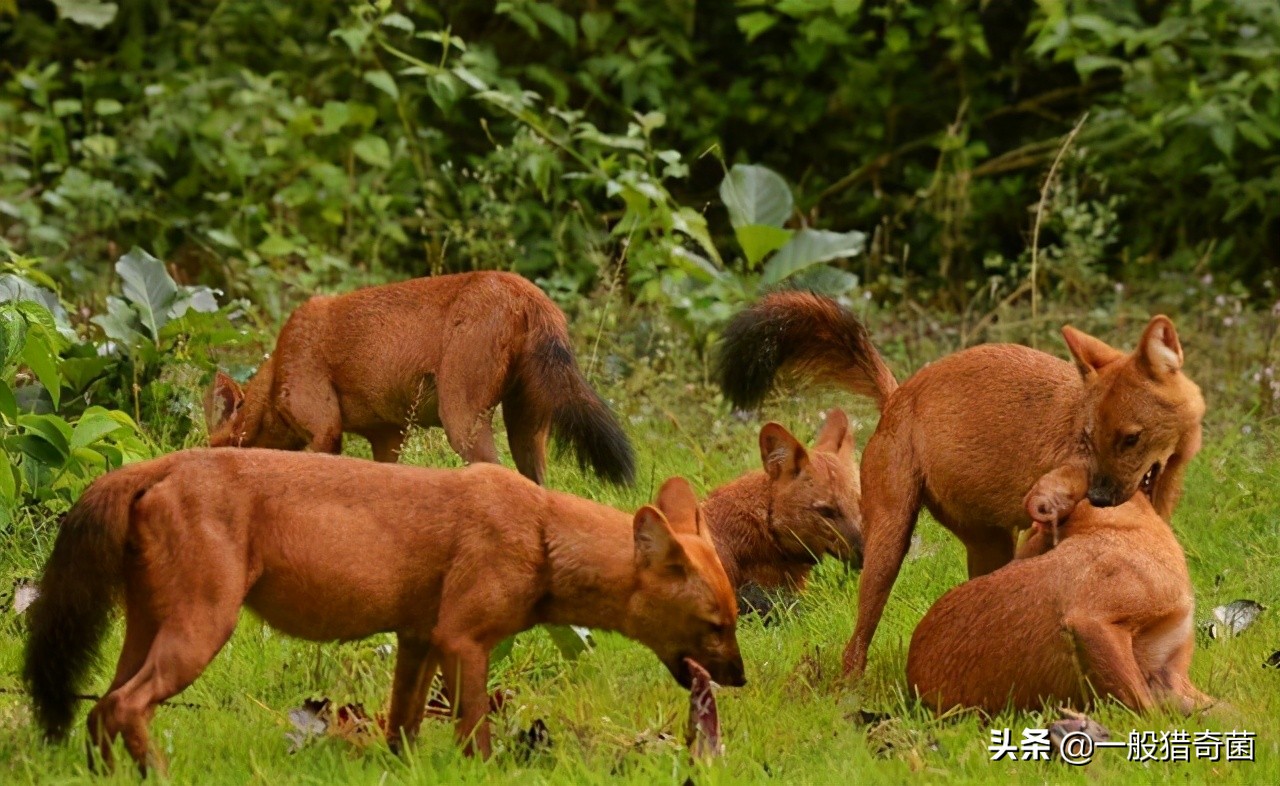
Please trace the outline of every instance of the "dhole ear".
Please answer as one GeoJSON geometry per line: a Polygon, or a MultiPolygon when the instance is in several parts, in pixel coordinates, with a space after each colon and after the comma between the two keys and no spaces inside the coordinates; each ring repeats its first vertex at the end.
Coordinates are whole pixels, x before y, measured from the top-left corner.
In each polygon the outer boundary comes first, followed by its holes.
{"type": "Polygon", "coordinates": [[[672,477],[663,484],[657,495],[656,506],[663,514],[673,532],[697,535],[705,535],[705,528],[695,491],[689,482],[681,477],[672,477]]]}
{"type": "Polygon", "coordinates": [[[1088,377],[1108,364],[1124,358],[1124,353],[1099,340],[1068,325],[1062,328],[1062,335],[1083,377],[1088,377]]]}
{"type": "Polygon", "coordinates": [[[759,438],[762,462],[765,470],[771,479],[788,478],[795,478],[808,465],[808,454],[803,445],[783,426],[775,422],[769,422],[762,427],[759,438]]]}
{"type": "Polygon", "coordinates": [[[651,505],[645,505],[638,510],[634,519],[634,542],[637,565],[643,569],[683,566],[685,562],[684,551],[661,511],[651,505]]]}
{"type": "Polygon", "coordinates": [[[204,400],[207,429],[211,431],[222,422],[229,418],[243,401],[244,397],[241,387],[230,376],[219,370],[204,400]]]}
{"type": "Polygon", "coordinates": [[[835,454],[844,460],[852,457],[854,446],[853,432],[847,414],[839,408],[832,408],[827,414],[823,425],[815,441],[815,449],[835,454]]]}
{"type": "Polygon", "coordinates": [[[1184,355],[1176,330],[1171,320],[1162,314],[1152,318],[1144,332],[1136,353],[1143,366],[1155,377],[1176,373],[1182,368],[1184,355]]]}

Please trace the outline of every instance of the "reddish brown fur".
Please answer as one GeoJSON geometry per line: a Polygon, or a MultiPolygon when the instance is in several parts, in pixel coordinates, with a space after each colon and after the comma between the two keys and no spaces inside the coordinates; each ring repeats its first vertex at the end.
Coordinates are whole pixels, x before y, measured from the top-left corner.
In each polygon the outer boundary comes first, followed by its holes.
{"type": "Polygon", "coordinates": [[[387,726],[393,748],[415,733],[422,719],[427,690],[438,668],[458,704],[458,738],[487,756],[490,750],[487,679],[489,651],[502,639],[540,623],[573,624],[619,631],[651,648],[683,686],[690,684],[686,656],[702,664],[721,684],[740,685],[745,681],[735,635],[737,604],[710,539],[696,521],[697,502],[687,481],[673,479],[663,486],[656,503],[631,516],[596,503],[542,488],[508,469],[483,463],[459,470],[433,470],[330,456],[263,450],[189,450],[107,473],[88,488],[61,528],[31,616],[26,671],[38,718],[51,736],[65,734],[76,686],[103,631],[103,602],[84,610],[84,598],[108,599],[120,588],[126,612],[125,643],[111,687],[88,715],[89,734],[109,761],[111,741],[122,733],[131,756],[145,768],[149,721],[157,705],[194,681],[231,635],[243,605],[286,634],[314,640],[348,640],[386,631],[397,633],[399,646],[387,726]]]}
{"type": "Polygon", "coordinates": [[[702,507],[724,569],[735,588],[749,582],[765,587],[803,588],[812,566],[825,555],[855,561],[861,558],[860,487],[853,450],[854,442],[847,417],[841,409],[831,409],[812,449],[807,449],[779,423],[766,423],[759,436],[763,469],[745,475],[711,492],[702,507]]]}
{"type": "Polygon", "coordinates": [[[1025,492],[1044,474],[1059,467],[1083,476],[1088,496],[1098,504],[1117,504],[1131,497],[1152,465],[1161,466],[1152,491],[1156,511],[1168,520],[1180,493],[1185,465],[1199,448],[1204,403],[1197,386],[1182,373],[1182,349],[1171,321],[1162,315],[1151,319],[1134,353],[1127,355],[1067,326],[1063,332],[1076,366],[1022,345],[990,344],[964,350],[923,368],[898,388],[859,323],[831,300],[806,293],[775,293],[739,316],[728,330],[721,366],[727,392],[747,400],[763,395],[776,372],[790,369],[813,378],[837,381],[860,393],[873,384],[880,392],[882,416],[862,455],[862,519],[864,550],[857,624],[844,656],[845,673],[860,675],[865,669],[867,650],[907,550],[921,505],[965,543],[970,577],[983,575],[1007,563],[1014,554],[1015,533],[1031,523],[1022,504],[1025,492]],[[758,343],[767,365],[749,358],[750,348],[758,343]],[[1137,434],[1134,446],[1124,441],[1137,434]]]}
{"type": "Polygon", "coordinates": [[[376,460],[396,462],[407,426],[443,426],[451,446],[468,462],[499,462],[490,419],[501,402],[513,459],[521,472],[541,485],[545,474],[545,446],[551,428],[575,447],[580,459],[611,481],[630,482],[634,471],[630,444],[605,405],[578,373],[564,315],[536,286],[516,274],[486,271],[418,279],[354,291],[342,296],[314,296],[293,313],[281,331],[275,350],[243,390],[221,371],[204,399],[211,446],[243,446],[339,453],[344,431],[367,437],[376,460]]]}
{"type": "MultiPolygon", "coordinates": [[[[1082,500],[1059,531],[1056,547],[1049,529],[1038,525],[1014,562],[948,591],[927,613],[912,636],[907,668],[909,682],[927,704],[942,712],[956,706],[977,707],[994,714],[1008,707],[1029,710],[1064,702],[1082,707],[1094,697],[1113,697],[1139,713],[1163,704],[1186,713],[1209,706],[1213,700],[1192,686],[1188,673],[1194,647],[1194,597],[1183,553],[1171,529],[1141,492],[1120,506],[1099,509],[1082,500]]],[[[1047,476],[1028,497],[1029,509],[1056,510],[1063,493],[1061,479],[1047,476]],[[1052,497],[1046,501],[1037,497],[1041,491],[1052,497]]]]}

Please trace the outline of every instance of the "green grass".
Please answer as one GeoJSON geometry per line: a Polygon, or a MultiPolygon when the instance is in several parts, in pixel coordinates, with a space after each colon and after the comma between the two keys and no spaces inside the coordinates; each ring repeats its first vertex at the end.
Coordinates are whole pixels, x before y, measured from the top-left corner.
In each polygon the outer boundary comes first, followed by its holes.
{"type": "MultiPolygon", "coordinates": [[[[1026,783],[1280,782],[1280,672],[1261,665],[1280,645],[1280,460],[1275,429],[1242,433],[1243,420],[1219,411],[1195,462],[1174,525],[1186,549],[1202,621],[1214,606],[1239,598],[1254,598],[1269,607],[1256,625],[1232,641],[1200,639],[1191,676],[1200,688],[1230,704],[1205,718],[1136,717],[1119,706],[1103,706],[1094,715],[1122,740],[1130,730],[1249,730],[1257,733],[1256,762],[1133,763],[1122,750],[1101,750],[1089,768],[1071,768],[1056,762],[991,762],[986,750],[990,728],[1043,727],[1045,716],[1013,713],[988,723],[971,714],[936,720],[906,697],[904,665],[911,629],[934,600],[965,577],[959,542],[925,516],[916,530],[922,539],[902,570],[871,652],[867,679],[854,688],[839,680],[839,657],[854,620],[858,577],[827,561],[798,605],[772,626],[746,617],[738,634],[748,670],[749,686],[718,692],[727,754],[710,764],[690,764],[682,745],[688,698],[647,650],[614,634],[597,634],[598,647],[572,663],[562,659],[541,630],[521,635],[510,659],[494,670],[493,681],[515,693],[495,725],[496,755],[488,764],[465,759],[455,750],[447,724],[428,721],[415,748],[399,760],[381,744],[323,738],[290,755],[287,711],[313,695],[361,703],[372,712],[385,707],[392,663],[377,650],[390,636],[355,643],[319,645],[283,638],[246,613],[233,639],[199,680],[177,699],[197,706],[162,706],[152,724],[153,742],[168,756],[172,782],[420,784],[443,782],[550,783],[739,783],[934,782],[985,783],[997,779],[1026,783]],[[514,754],[515,733],[540,718],[548,725],[554,745],[526,761],[514,754]],[[869,727],[860,721],[859,710],[889,713],[893,720],[869,727]]],[[[628,510],[647,500],[666,476],[685,474],[702,492],[758,465],[755,436],[762,420],[737,420],[704,385],[686,385],[672,372],[631,375],[630,391],[617,391],[640,456],[639,483],[629,491],[606,487],[565,460],[554,462],[549,484],[628,510]]],[[[0,622],[0,783],[88,783],[82,724],[66,745],[46,746],[34,730],[18,680],[25,627],[5,604],[0,622]]],[[[813,394],[800,399],[776,400],[763,412],[811,440],[824,406],[843,405],[859,420],[860,447],[874,426],[874,410],[844,394],[813,394]]],[[[38,573],[53,528],[44,520],[20,530],[0,546],[0,589],[38,573]]],[[[405,460],[430,465],[457,465],[438,431],[416,435],[405,460]]],[[[121,642],[117,624],[89,690],[101,691],[121,642]]],[[[103,783],[137,781],[131,768],[124,767],[103,783]]],[[[358,455],[368,447],[351,439],[346,450],[358,455]]]]}

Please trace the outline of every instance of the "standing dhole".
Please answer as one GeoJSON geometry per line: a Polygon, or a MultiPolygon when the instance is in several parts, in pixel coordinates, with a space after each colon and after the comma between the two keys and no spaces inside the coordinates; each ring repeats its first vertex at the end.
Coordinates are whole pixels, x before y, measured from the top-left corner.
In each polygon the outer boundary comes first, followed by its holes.
{"type": "Polygon", "coordinates": [[[1172,322],[1165,316],[1152,317],[1132,355],[1067,326],[1062,331],[1076,366],[1019,344],[989,344],[966,349],[923,368],[899,388],[861,322],[829,298],[798,292],[779,292],[736,316],[721,341],[720,376],[727,397],[739,406],[757,406],[784,369],[872,397],[881,409],[881,420],[863,452],[861,476],[864,553],[856,628],[843,657],[846,674],[862,675],[868,648],[903,560],[921,504],[965,543],[970,577],[981,576],[1011,561],[1017,531],[1031,524],[1022,502],[1028,489],[1050,470],[1074,476],[1081,491],[1097,506],[1120,505],[1142,487],[1167,521],[1179,496],[1186,464],[1200,448],[1204,402],[1198,387],[1182,372],[1183,352],[1172,322]]]}
{"type": "Polygon", "coordinates": [[[644,506],[633,517],[603,505],[540,487],[510,470],[485,463],[454,471],[383,464],[345,457],[266,450],[196,449],[120,468],[94,481],[63,520],[32,608],[24,672],[37,720],[50,739],[64,737],[74,716],[75,696],[104,634],[117,596],[124,601],[125,643],[109,689],[88,715],[89,736],[109,764],[113,738],[122,734],[129,753],[145,772],[148,754],[148,724],[158,704],[192,684],[228,639],[245,605],[283,633],[312,640],[352,640],[383,632],[396,632],[399,644],[387,728],[393,749],[414,736],[422,719],[428,687],[438,669],[456,702],[458,740],[487,756],[491,750],[486,683],[490,651],[500,640],[540,623],[572,624],[618,631],[652,649],[680,684],[690,685],[689,657],[725,686],[746,683],[736,638],[736,601],[712,544],[697,518],[697,501],[688,483],[676,477],[661,487],[656,507],[644,506]]]}
{"type": "Polygon", "coordinates": [[[862,548],[859,506],[859,480],[853,452],[853,438],[847,416],[841,409],[830,409],[812,449],[807,449],[784,426],[770,421],[761,430],[759,438],[763,470],[754,471],[712,491],[703,504],[703,512],[721,561],[735,590],[748,582],[767,588],[802,589],[814,564],[827,555],[853,562],[860,560],[862,548]]]}
{"type": "Polygon", "coordinates": [[[1008,707],[1027,711],[1063,702],[1083,707],[1095,696],[1115,698],[1137,713],[1162,705],[1187,714],[1208,707],[1214,700],[1195,688],[1188,675],[1194,647],[1194,596],[1183,552],[1173,532],[1141,492],[1119,506],[1099,509],[1086,500],[1070,508],[1071,493],[1062,479],[1048,474],[1027,496],[1028,511],[1042,522],[1019,551],[1016,561],[950,590],[927,612],[912,636],[907,665],[908,680],[924,702],[941,712],[956,706],[977,707],[994,714],[1008,707]],[[1054,547],[1051,531],[1063,513],[1066,519],[1054,547]]]}
{"type": "Polygon", "coordinates": [[[219,371],[204,401],[210,444],[340,453],[344,431],[368,438],[375,460],[396,462],[407,425],[443,426],[451,446],[465,461],[499,463],[491,422],[495,408],[501,403],[512,456],[520,472],[541,485],[544,481],[548,432],[574,448],[580,464],[617,483],[630,483],[634,475],[634,456],[629,441],[610,410],[583,377],[575,361],[564,315],[536,285],[512,273],[484,271],[425,278],[362,289],[340,296],[314,296],[295,311],[283,326],[274,351],[243,390],[228,376],[219,371]]]}

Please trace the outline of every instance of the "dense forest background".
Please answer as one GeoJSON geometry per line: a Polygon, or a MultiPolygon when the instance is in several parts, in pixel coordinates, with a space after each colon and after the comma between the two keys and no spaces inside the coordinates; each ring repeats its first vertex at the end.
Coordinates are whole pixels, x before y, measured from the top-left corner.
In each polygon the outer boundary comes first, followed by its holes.
{"type": "MultiPolygon", "coordinates": [[[[1280,308],[1280,5],[1273,0],[942,0],[938,2],[838,0],[398,1],[0,0],[0,272],[3,444],[14,473],[0,472],[0,499],[45,495],[61,500],[101,468],[185,439],[200,420],[192,394],[220,363],[243,379],[289,311],[306,296],[430,273],[501,267],[525,274],[601,335],[614,323],[590,310],[604,298],[664,316],[704,365],[711,339],[735,310],[772,286],[807,286],[876,312],[877,338],[908,367],[977,340],[1035,340],[1070,319],[1093,319],[1130,338],[1119,314],[1137,320],[1160,308],[1192,323],[1207,355],[1226,362],[1215,382],[1264,416],[1274,414],[1280,391],[1274,360],[1280,308]],[[918,351],[893,339],[893,321],[916,320],[916,338],[943,337],[918,351]],[[254,345],[237,359],[224,350],[238,342],[254,345]]],[[[631,355],[651,355],[652,327],[631,355]]]]}

